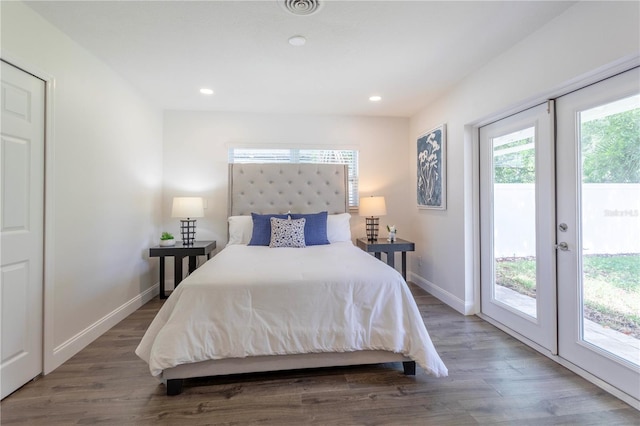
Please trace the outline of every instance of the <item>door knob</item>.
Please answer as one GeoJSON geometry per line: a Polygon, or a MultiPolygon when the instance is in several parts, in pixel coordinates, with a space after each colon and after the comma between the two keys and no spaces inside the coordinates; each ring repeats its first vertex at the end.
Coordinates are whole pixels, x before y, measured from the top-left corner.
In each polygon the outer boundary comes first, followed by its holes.
{"type": "Polygon", "coordinates": [[[555,245],[555,248],[564,251],[568,251],[569,249],[568,244],[565,242],[560,242],[559,244],[555,245]]]}

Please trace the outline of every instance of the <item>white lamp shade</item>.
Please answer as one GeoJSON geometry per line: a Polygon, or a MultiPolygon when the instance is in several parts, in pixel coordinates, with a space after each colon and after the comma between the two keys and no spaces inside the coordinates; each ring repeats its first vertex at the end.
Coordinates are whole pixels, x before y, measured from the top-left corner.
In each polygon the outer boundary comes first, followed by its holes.
{"type": "Polygon", "coordinates": [[[204,213],[203,200],[201,197],[173,197],[172,213],[172,217],[177,218],[195,218],[204,217],[204,213]]]}
{"type": "Polygon", "coordinates": [[[359,211],[359,215],[362,216],[375,217],[382,216],[387,214],[386,207],[385,198],[382,196],[373,196],[367,197],[360,198],[359,211]]]}

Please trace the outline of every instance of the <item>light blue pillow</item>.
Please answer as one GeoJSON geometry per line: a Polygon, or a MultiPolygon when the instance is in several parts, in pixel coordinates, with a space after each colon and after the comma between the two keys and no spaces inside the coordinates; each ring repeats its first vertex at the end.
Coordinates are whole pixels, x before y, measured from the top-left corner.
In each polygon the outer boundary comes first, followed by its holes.
{"type": "Polygon", "coordinates": [[[271,225],[270,218],[274,217],[281,219],[287,219],[289,215],[283,214],[267,214],[263,215],[255,213],[251,213],[253,224],[253,228],[251,240],[250,240],[248,245],[253,246],[269,246],[271,238],[271,225]]]}
{"type": "Polygon", "coordinates": [[[323,210],[323,212],[311,214],[291,214],[291,219],[299,219],[304,218],[306,221],[304,232],[305,238],[305,242],[307,246],[318,245],[323,245],[330,244],[327,235],[327,222],[328,212],[323,210]]]}

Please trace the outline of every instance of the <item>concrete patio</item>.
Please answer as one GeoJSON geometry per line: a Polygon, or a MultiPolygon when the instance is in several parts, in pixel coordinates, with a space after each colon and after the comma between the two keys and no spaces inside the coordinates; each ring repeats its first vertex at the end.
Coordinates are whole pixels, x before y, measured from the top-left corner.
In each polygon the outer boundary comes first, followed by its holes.
{"type": "MultiPolygon", "coordinates": [[[[587,319],[584,319],[584,339],[585,341],[626,360],[640,366],[640,340],[633,337],[605,327],[587,319]]],[[[496,286],[496,299],[503,303],[512,307],[527,315],[535,318],[536,314],[536,303],[535,299],[502,286],[496,286]]]]}

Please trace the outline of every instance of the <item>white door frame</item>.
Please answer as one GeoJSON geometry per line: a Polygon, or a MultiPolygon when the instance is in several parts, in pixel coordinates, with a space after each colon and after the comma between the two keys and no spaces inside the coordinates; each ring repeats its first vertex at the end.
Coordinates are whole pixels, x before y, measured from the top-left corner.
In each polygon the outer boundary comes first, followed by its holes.
{"type": "Polygon", "coordinates": [[[44,237],[43,316],[43,366],[42,371],[45,376],[56,368],[54,356],[54,325],[53,298],[55,269],[54,265],[55,229],[54,213],[55,187],[54,182],[55,170],[54,155],[55,149],[54,126],[54,111],[55,77],[29,62],[4,50],[0,54],[2,60],[35,76],[45,82],[45,132],[44,139],[45,149],[44,192],[45,196],[44,207],[44,237]]]}
{"type": "Polygon", "coordinates": [[[640,53],[626,56],[555,86],[528,98],[517,104],[511,104],[504,108],[493,112],[470,122],[465,125],[465,140],[466,146],[470,147],[470,166],[471,172],[466,181],[465,190],[469,191],[470,197],[466,198],[464,202],[472,202],[472,211],[466,219],[466,227],[472,231],[466,253],[472,259],[473,299],[473,313],[515,338],[585,379],[634,407],[640,411],[640,402],[588,372],[568,361],[556,355],[550,353],[532,341],[482,314],[480,306],[480,197],[480,149],[479,128],[501,119],[532,107],[549,99],[554,99],[612,76],[629,70],[640,65],[640,53]]]}

